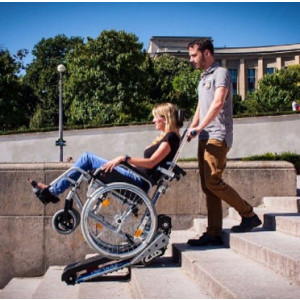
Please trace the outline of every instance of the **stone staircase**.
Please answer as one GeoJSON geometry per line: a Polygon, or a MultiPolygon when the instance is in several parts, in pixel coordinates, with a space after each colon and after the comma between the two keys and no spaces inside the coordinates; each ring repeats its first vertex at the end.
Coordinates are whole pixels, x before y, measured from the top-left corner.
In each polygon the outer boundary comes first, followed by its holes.
{"type": "MultiPolygon", "coordinates": [[[[269,197],[264,199],[264,205],[254,209],[264,222],[264,226],[247,233],[231,233],[229,229],[224,229],[223,236],[226,245],[231,248],[216,247],[206,248],[206,251],[192,249],[183,244],[175,245],[175,256],[181,263],[182,268],[201,286],[206,288],[206,290],[212,298],[300,298],[300,216],[298,208],[300,200],[296,197],[269,197]]],[[[230,228],[238,223],[240,218],[236,212],[230,208],[229,217],[224,220],[224,228],[230,228]]],[[[198,231],[198,235],[206,229],[206,219],[197,219],[194,226],[198,231]]]]}
{"type": "Polygon", "coordinates": [[[4,289],[0,291],[0,298],[33,298],[46,299],[59,298],[63,299],[72,298],[124,299],[141,298],[163,299],[236,298],[251,299],[274,298],[295,299],[300,297],[300,197],[265,197],[261,206],[254,210],[264,222],[263,228],[259,228],[248,233],[231,233],[229,228],[239,223],[241,219],[234,210],[230,208],[228,218],[224,219],[224,226],[223,238],[226,244],[221,247],[191,247],[186,244],[187,239],[197,237],[206,229],[206,219],[195,219],[193,228],[189,230],[172,232],[170,244],[165,256],[146,268],[133,268],[131,282],[111,282],[85,283],[73,286],[68,286],[60,280],[63,266],[51,266],[43,277],[35,278],[13,278],[4,289]]]}

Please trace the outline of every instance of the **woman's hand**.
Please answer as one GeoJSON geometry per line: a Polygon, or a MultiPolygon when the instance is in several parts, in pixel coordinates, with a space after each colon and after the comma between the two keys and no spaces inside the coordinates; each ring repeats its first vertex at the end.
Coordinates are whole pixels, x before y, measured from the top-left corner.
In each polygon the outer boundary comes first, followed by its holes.
{"type": "Polygon", "coordinates": [[[113,169],[117,166],[122,162],[123,162],[127,159],[126,158],[125,156],[119,156],[109,161],[100,168],[106,173],[109,173],[113,171],[113,169]]]}

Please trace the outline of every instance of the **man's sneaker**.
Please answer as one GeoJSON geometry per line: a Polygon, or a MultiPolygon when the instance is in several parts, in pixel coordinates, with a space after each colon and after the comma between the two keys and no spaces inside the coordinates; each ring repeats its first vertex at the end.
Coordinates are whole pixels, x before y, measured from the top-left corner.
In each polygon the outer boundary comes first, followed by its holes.
{"type": "Polygon", "coordinates": [[[241,221],[240,225],[234,226],[231,228],[231,231],[236,233],[247,232],[251,231],[252,229],[261,225],[262,223],[262,222],[258,217],[256,214],[252,217],[242,217],[242,221],[241,221]]]}
{"type": "Polygon", "coordinates": [[[214,246],[223,245],[223,242],[221,236],[212,236],[206,232],[198,239],[192,239],[188,240],[187,244],[191,246],[214,246]]]}

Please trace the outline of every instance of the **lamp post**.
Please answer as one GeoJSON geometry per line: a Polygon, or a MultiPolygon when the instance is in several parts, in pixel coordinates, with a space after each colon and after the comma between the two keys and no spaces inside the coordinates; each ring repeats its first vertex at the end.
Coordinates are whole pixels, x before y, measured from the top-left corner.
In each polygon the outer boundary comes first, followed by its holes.
{"type": "Polygon", "coordinates": [[[63,160],[63,146],[67,145],[66,144],[66,143],[63,139],[63,111],[62,92],[62,76],[64,71],[65,73],[66,68],[63,64],[59,64],[61,65],[58,65],[57,69],[60,75],[59,84],[59,138],[56,142],[56,146],[58,146],[60,147],[59,156],[59,162],[62,162],[63,160]]]}

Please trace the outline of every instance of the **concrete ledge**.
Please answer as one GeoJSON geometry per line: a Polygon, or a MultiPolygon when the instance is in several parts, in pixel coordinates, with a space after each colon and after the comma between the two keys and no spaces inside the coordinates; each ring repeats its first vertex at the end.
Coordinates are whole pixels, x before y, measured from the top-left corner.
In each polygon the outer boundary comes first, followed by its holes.
{"type": "MultiPolygon", "coordinates": [[[[260,161],[255,162],[229,161],[224,172],[224,181],[233,187],[241,196],[244,199],[254,206],[258,206],[262,203],[262,199],[267,195],[278,196],[295,196],[297,190],[296,173],[294,167],[291,163],[281,161],[273,162],[260,161]]],[[[157,207],[158,213],[164,213],[175,217],[172,218],[176,230],[189,228],[192,224],[193,218],[198,216],[207,214],[205,195],[203,194],[200,183],[197,163],[181,163],[180,166],[187,172],[187,176],[181,179],[180,183],[174,182],[170,182],[170,188],[167,193],[160,200],[157,207]]],[[[228,216],[228,205],[223,202],[223,212],[224,216],[228,216]]]]}
{"type": "MultiPolygon", "coordinates": [[[[82,259],[90,251],[81,234],[80,227],[72,234],[68,236],[58,235],[51,227],[51,220],[54,213],[63,207],[64,201],[54,205],[43,206],[32,193],[31,188],[26,179],[31,178],[48,183],[72,165],[65,163],[49,163],[9,164],[0,164],[0,226],[1,230],[0,241],[0,270],[5,270],[0,273],[0,289],[14,276],[38,276],[44,273],[50,265],[64,265],[82,259]]],[[[243,198],[255,206],[261,204],[262,198],[266,196],[296,196],[296,173],[292,164],[284,162],[251,162],[229,161],[224,174],[224,180],[235,188],[243,198]]],[[[205,198],[200,186],[197,163],[181,163],[180,165],[188,174],[178,182],[174,181],[170,183],[170,188],[166,194],[162,196],[157,206],[157,214],[163,213],[172,217],[173,228],[177,230],[191,228],[193,219],[206,214],[205,198]]],[[[80,194],[85,201],[85,188],[81,188],[80,194]]],[[[228,215],[228,208],[224,203],[224,215],[228,215]]]]}

